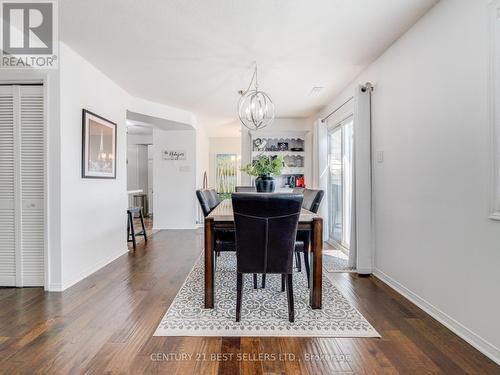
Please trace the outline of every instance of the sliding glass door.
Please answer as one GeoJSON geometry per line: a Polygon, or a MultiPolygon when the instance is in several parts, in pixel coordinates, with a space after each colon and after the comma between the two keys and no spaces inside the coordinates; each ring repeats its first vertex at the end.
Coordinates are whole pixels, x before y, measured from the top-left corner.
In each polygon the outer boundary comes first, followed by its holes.
{"type": "Polygon", "coordinates": [[[345,250],[349,250],[349,246],[351,230],[351,223],[353,184],[353,119],[351,117],[333,126],[329,127],[328,140],[329,194],[329,241],[345,250]]]}

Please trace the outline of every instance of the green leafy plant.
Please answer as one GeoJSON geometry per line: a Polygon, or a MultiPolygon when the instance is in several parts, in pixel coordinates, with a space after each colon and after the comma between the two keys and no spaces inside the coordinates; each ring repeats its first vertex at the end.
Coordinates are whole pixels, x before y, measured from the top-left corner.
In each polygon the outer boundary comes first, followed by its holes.
{"type": "Polygon", "coordinates": [[[265,155],[260,155],[258,159],[253,162],[252,164],[248,164],[241,168],[241,170],[251,176],[279,175],[281,174],[283,168],[284,162],[283,156],[277,156],[275,159],[265,155]]]}

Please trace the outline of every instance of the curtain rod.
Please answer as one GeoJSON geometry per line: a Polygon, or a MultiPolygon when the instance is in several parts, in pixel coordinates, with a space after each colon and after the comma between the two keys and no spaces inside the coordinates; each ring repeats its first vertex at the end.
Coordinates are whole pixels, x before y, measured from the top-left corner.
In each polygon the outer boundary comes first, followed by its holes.
{"type": "Polygon", "coordinates": [[[327,119],[338,111],[344,106],[350,102],[354,98],[353,96],[348,99],[342,104],[322,119],[321,120],[322,123],[324,123],[327,119]]]}
{"type": "Polygon", "coordinates": [[[18,83],[0,83],[0,86],[43,86],[43,83],[39,82],[35,82],[31,83],[27,82],[20,83],[16,81],[18,83]]]}
{"type": "MultiPolygon", "coordinates": [[[[352,96],[349,98],[343,103],[338,107],[331,112],[322,119],[321,120],[322,124],[323,123],[330,117],[338,111],[344,106],[354,99],[354,96],[352,96]]],[[[373,86],[371,82],[367,82],[363,85],[361,85],[361,91],[364,92],[368,90],[373,91],[373,86]]]]}

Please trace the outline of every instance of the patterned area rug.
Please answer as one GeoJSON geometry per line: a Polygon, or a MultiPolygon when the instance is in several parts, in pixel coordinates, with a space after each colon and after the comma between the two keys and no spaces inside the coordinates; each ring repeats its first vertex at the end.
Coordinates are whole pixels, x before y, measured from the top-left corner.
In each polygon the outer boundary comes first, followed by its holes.
{"type": "Polygon", "coordinates": [[[288,320],[286,293],[281,291],[281,275],[267,275],[266,288],[253,289],[253,278],[251,274],[244,275],[244,284],[241,322],[235,322],[236,289],[236,253],[222,253],[217,259],[217,267],[215,281],[215,309],[204,309],[203,304],[204,277],[203,266],[203,256],[199,259],[187,278],[161,322],[154,335],[159,336],[280,336],[325,337],[380,337],[378,333],[356,309],[352,306],[327,277],[323,277],[323,309],[313,311],[309,306],[309,290],[307,286],[305,272],[294,272],[295,322],[291,324],[288,320]]]}
{"type": "Polygon", "coordinates": [[[353,268],[348,266],[348,256],[339,250],[323,250],[323,266],[324,270],[330,273],[341,272],[354,272],[353,268]]]}

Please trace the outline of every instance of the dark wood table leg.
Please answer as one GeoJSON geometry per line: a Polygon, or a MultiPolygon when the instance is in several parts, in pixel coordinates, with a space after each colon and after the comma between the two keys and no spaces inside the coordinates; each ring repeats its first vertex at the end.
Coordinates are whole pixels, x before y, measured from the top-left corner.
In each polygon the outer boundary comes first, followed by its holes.
{"type": "Polygon", "coordinates": [[[310,285],[310,305],[312,309],[322,309],[322,253],[323,241],[322,237],[323,231],[323,223],[322,218],[314,218],[312,222],[311,243],[311,251],[309,255],[311,260],[310,285]]]}
{"type": "Polygon", "coordinates": [[[214,241],[214,222],[213,218],[205,218],[204,225],[204,237],[205,239],[204,244],[205,270],[205,308],[214,308],[214,241]]]}

